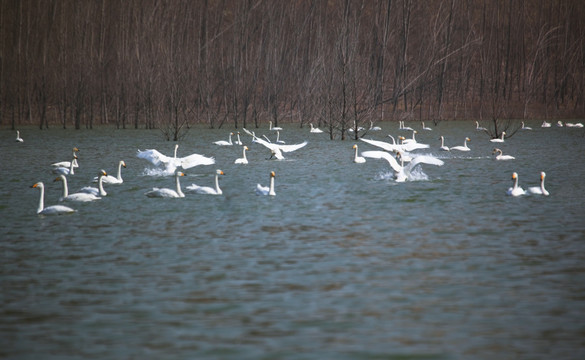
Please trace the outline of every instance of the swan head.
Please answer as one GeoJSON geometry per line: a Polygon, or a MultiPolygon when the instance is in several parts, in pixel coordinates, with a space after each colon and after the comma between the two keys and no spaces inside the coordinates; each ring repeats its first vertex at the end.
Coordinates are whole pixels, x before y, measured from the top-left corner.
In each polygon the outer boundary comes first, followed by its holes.
{"type": "Polygon", "coordinates": [[[276,177],[275,176],[275,172],[273,171],[271,171],[270,176],[272,178],[276,177]]]}
{"type": "Polygon", "coordinates": [[[494,148],[492,154],[495,154],[499,152],[502,152],[502,150],[498,148],[494,148]]]}
{"type": "Polygon", "coordinates": [[[357,144],[354,144],[352,147],[352,149],[357,149],[358,148],[357,144]]]}
{"type": "Polygon", "coordinates": [[[75,152],[79,152],[79,149],[76,147],[74,147],[73,150],[75,152]]]}
{"type": "Polygon", "coordinates": [[[403,136],[399,136],[400,141],[401,140],[405,140],[405,137],[403,136]]]}
{"type": "Polygon", "coordinates": [[[175,175],[175,176],[179,177],[181,176],[185,176],[185,174],[183,172],[179,171],[177,171],[175,175]]]}
{"type": "Polygon", "coordinates": [[[121,165],[125,168],[126,168],[126,165],[124,161],[121,161],[121,165]]]}
{"type": "Polygon", "coordinates": [[[42,182],[38,182],[34,184],[30,187],[33,188],[43,188],[44,186],[44,184],[42,182]]]}
{"type": "Polygon", "coordinates": [[[218,169],[216,171],[217,176],[218,175],[224,175],[224,172],[222,170],[218,169]]]}
{"type": "Polygon", "coordinates": [[[102,170],[99,171],[98,175],[101,176],[107,176],[107,172],[106,171],[102,169],[102,170]]]}
{"type": "Polygon", "coordinates": [[[544,180],[544,179],[546,175],[546,173],[545,172],[541,172],[540,175],[540,179],[543,180],[544,180]]]}
{"type": "Polygon", "coordinates": [[[518,174],[515,172],[513,172],[512,176],[512,180],[516,180],[518,178],[518,174]]]}
{"type": "Polygon", "coordinates": [[[244,146],[243,148],[244,150],[248,150],[250,149],[246,146],[244,146]]]}
{"type": "Polygon", "coordinates": [[[467,137],[464,139],[467,141],[471,141],[471,139],[467,137]]]}

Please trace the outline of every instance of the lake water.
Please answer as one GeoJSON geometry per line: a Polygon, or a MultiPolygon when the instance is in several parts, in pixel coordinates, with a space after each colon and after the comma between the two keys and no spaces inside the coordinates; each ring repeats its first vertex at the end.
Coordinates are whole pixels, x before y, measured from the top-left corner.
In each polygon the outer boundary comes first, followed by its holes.
{"type": "MultiPolygon", "coordinates": [[[[102,129],[79,130],[20,128],[24,143],[14,143],[15,132],[1,130],[0,229],[0,357],[24,359],[55,358],[104,359],[585,359],[585,129],[541,128],[537,121],[529,123],[535,130],[519,132],[498,146],[517,160],[496,162],[490,153],[495,146],[469,122],[441,122],[431,131],[418,131],[417,141],[432,144],[430,149],[416,152],[433,154],[444,160],[444,166],[422,165],[427,180],[397,183],[385,176],[390,171],[386,161],[370,159],[363,165],[351,162],[354,141],[329,141],[327,136],[285,123],[280,135],[288,144],[308,140],[309,144],[281,161],[266,160],[269,151],[242,134],[250,164],[234,165],[242,150],[240,146],[220,147],[211,142],[226,139],[230,129],[191,128],[186,138],[179,142],[179,156],[197,153],[215,157],[217,165],[189,168],[180,183],[212,186],[215,169],[223,169],[222,196],[188,194],[182,199],[151,199],[143,194],[153,187],[174,187],[174,177],[144,175],[149,163],[136,157],[137,149],[153,148],[172,156],[174,143],[164,141],[159,131],[102,129]],[[67,203],[78,211],[70,216],[37,216],[39,191],[29,187],[39,180],[46,184],[45,205],[57,204],[62,184],[54,181],[48,164],[70,159],[73,146],[79,147],[79,169],[68,179],[71,192],[89,184],[100,168],[115,176],[118,160],[126,160],[122,185],[105,185],[108,196],[94,203],[67,203]],[[545,171],[549,196],[505,196],[515,170],[523,187],[538,186],[540,171],[545,171]],[[255,196],[256,184],[268,185],[270,170],[276,173],[276,197],[255,196]],[[471,152],[439,152],[439,136],[444,134],[448,146],[461,145],[469,135],[471,152]]],[[[382,131],[366,135],[384,141],[386,134],[399,135],[397,123],[381,123],[382,131]]],[[[376,149],[360,140],[359,151],[376,149]]],[[[267,128],[253,130],[274,139],[267,128]]]]}

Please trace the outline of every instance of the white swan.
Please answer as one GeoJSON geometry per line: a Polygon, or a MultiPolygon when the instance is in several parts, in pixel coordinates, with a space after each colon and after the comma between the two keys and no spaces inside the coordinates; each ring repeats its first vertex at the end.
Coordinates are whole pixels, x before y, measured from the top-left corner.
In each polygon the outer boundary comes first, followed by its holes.
{"type": "Polygon", "coordinates": [[[160,198],[181,198],[185,197],[184,193],[181,190],[179,178],[186,175],[182,172],[178,170],[175,174],[176,191],[168,188],[154,188],[144,194],[148,197],[155,198],[155,197],[160,198]]]}
{"type": "Polygon", "coordinates": [[[514,156],[508,155],[503,155],[503,154],[502,150],[498,148],[494,148],[492,153],[493,155],[497,154],[495,157],[496,160],[514,160],[515,158],[514,156]]]}
{"type": "Polygon", "coordinates": [[[323,131],[321,129],[313,127],[313,125],[314,124],[310,123],[310,133],[323,133],[323,131]]]}
{"type": "Polygon", "coordinates": [[[521,130],[534,130],[530,127],[525,126],[525,123],[522,121],[521,123],[522,127],[521,125],[521,130]]]}
{"type": "Polygon", "coordinates": [[[236,142],[235,140],[234,143],[236,145],[243,145],[243,144],[240,138],[240,133],[239,130],[236,134],[237,138],[236,142]]]}
{"type": "Polygon", "coordinates": [[[476,131],[486,131],[488,130],[484,127],[481,127],[478,121],[474,121],[476,122],[476,131]]]}
{"type": "Polygon", "coordinates": [[[77,157],[76,155],[69,164],[69,168],[61,167],[56,167],[52,169],[52,173],[59,175],[74,175],[74,170],[77,157]]]}
{"type": "Polygon", "coordinates": [[[277,137],[275,143],[280,144],[285,144],[285,141],[281,140],[280,139],[279,135],[279,131],[277,131],[277,137]]]}
{"type": "Polygon", "coordinates": [[[559,122],[558,120],[556,126],[559,127],[563,127],[563,122],[559,120],[559,122]]]}
{"type": "Polygon", "coordinates": [[[180,158],[177,158],[177,150],[179,145],[176,143],[174,150],[174,157],[170,157],[166,156],[154,149],[150,149],[143,151],[138,150],[137,157],[148,161],[154,165],[157,166],[161,165],[165,167],[164,174],[167,175],[174,174],[177,168],[182,167],[184,170],[195,166],[204,165],[211,165],[215,163],[215,159],[211,157],[207,157],[199,154],[192,154],[188,156],[180,158]]]}
{"type": "Polygon", "coordinates": [[[574,128],[572,127],[578,128],[582,128],[585,126],[581,123],[567,123],[569,122],[565,123],[565,127],[574,128]]]}
{"type": "Polygon", "coordinates": [[[466,151],[470,151],[470,149],[467,145],[467,142],[472,140],[469,139],[471,138],[466,137],[463,146],[457,146],[451,147],[451,150],[466,151]]]}
{"type": "Polygon", "coordinates": [[[507,190],[507,195],[514,196],[514,197],[524,195],[526,192],[519,186],[518,185],[518,174],[515,172],[512,174],[513,186],[507,190]]]}
{"type": "MultiPolygon", "coordinates": [[[[398,152],[396,151],[405,152],[409,152],[413,151],[417,149],[429,148],[428,144],[413,143],[403,144],[392,144],[385,142],[375,140],[360,138],[359,140],[363,141],[372,145],[383,149],[390,152],[398,152]]],[[[400,140],[404,139],[403,137],[399,137],[400,140]]],[[[393,139],[394,142],[394,138],[393,139]]]]}
{"type": "MultiPolygon", "coordinates": [[[[392,169],[394,170],[394,174],[396,182],[403,182],[411,179],[411,172],[417,165],[422,163],[439,166],[441,166],[445,163],[443,161],[432,156],[424,155],[418,156],[412,159],[412,161],[406,165],[400,164],[398,162],[392,155],[386,152],[382,151],[365,151],[367,152],[362,152],[362,156],[377,159],[383,159],[387,161],[392,169]]],[[[399,151],[399,157],[401,154],[399,151]]]]}
{"type": "Polygon", "coordinates": [[[370,120],[370,126],[369,130],[372,131],[380,131],[382,130],[381,127],[377,126],[374,126],[373,121],[370,120]]]}
{"type": "Polygon", "coordinates": [[[365,163],[366,161],[366,159],[364,157],[358,156],[358,145],[354,143],[353,148],[355,151],[354,150],[354,155],[353,162],[356,163],[365,163]]]}
{"type": "Polygon", "coordinates": [[[402,142],[403,144],[416,143],[417,143],[416,139],[415,138],[415,134],[419,133],[415,130],[413,130],[412,133],[412,138],[410,139],[403,139],[402,142]]]}
{"type": "Polygon", "coordinates": [[[186,187],[186,190],[200,194],[221,195],[222,195],[222,191],[219,186],[219,175],[224,175],[224,172],[222,170],[218,169],[217,171],[216,169],[215,177],[214,188],[211,187],[199,186],[195,184],[186,187]]]}
{"type": "Polygon", "coordinates": [[[69,207],[61,205],[55,205],[44,208],[44,186],[43,182],[38,182],[31,186],[31,188],[38,188],[41,190],[38,208],[37,209],[37,214],[42,215],[58,215],[68,213],[72,213],[76,211],[69,207]]]}
{"type": "Polygon", "coordinates": [[[214,144],[222,146],[231,146],[233,145],[232,140],[232,135],[234,135],[234,133],[232,132],[230,132],[228,141],[223,140],[217,141],[214,142],[214,144]]]}
{"type": "Polygon", "coordinates": [[[277,127],[279,126],[273,127],[272,125],[272,121],[269,121],[269,130],[275,130],[273,131],[282,130],[284,129],[281,127],[277,127]]]}
{"type": "Polygon", "coordinates": [[[541,127],[545,128],[549,128],[551,127],[551,123],[547,122],[548,121],[543,121],[543,124],[542,122],[541,127]]]}
{"type": "Polygon", "coordinates": [[[274,181],[275,176],[275,172],[271,170],[270,177],[270,185],[266,187],[259,184],[257,184],[256,190],[256,194],[259,195],[266,195],[275,196],[274,181]]]}
{"type": "Polygon", "coordinates": [[[248,164],[248,161],[246,155],[246,151],[249,150],[247,146],[243,146],[243,157],[241,158],[236,159],[234,162],[234,164],[248,164]]]}
{"type": "Polygon", "coordinates": [[[307,140],[302,143],[290,145],[274,144],[259,138],[255,136],[255,142],[260,144],[266,147],[266,148],[270,149],[271,153],[270,159],[274,157],[279,160],[284,160],[283,152],[291,152],[299,149],[303,147],[307,144],[307,140]]]}
{"type": "Polygon", "coordinates": [[[546,175],[545,172],[541,172],[540,175],[540,186],[536,187],[532,187],[528,188],[528,192],[532,194],[535,194],[547,196],[549,195],[549,192],[545,189],[545,185],[544,184],[546,175]]]}
{"type": "Polygon", "coordinates": [[[450,151],[449,147],[445,146],[444,143],[444,136],[440,136],[441,142],[440,150],[446,151],[450,151]]]}
{"type": "Polygon", "coordinates": [[[63,194],[59,201],[69,201],[84,202],[88,202],[98,200],[102,198],[90,193],[82,192],[69,194],[68,189],[67,179],[66,179],[65,175],[60,175],[53,181],[61,181],[63,184],[63,194]]]}
{"type": "Polygon", "coordinates": [[[18,130],[17,131],[16,130],[17,134],[15,141],[18,142],[23,142],[23,140],[20,136],[20,134],[18,130]]]}
{"type": "Polygon", "coordinates": [[[93,187],[89,187],[89,186],[81,188],[80,191],[85,193],[92,194],[95,196],[105,197],[107,194],[103,187],[103,180],[107,175],[107,173],[103,169],[99,171],[98,178],[98,186],[97,188],[93,187]]]}
{"type": "Polygon", "coordinates": [[[432,131],[432,128],[428,127],[425,127],[425,123],[423,121],[422,124],[422,129],[428,131],[432,131]]]}
{"type": "MultiPolygon", "coordinates": [[[[123,179],[121,176],[121,169],[122,167],[126,168],[126,164],[122,159],[118,164],[117,175],[116,177],[109,175],[103,177],[103,183],[108,184],[121,184],[123,183],[123,179]]],[[[99,179],[99,175],[98,177],[94,177],[93,182],[97,182],[99,179]]]]}
{"type": "Polygon", "coordinates": [[[502,143],[506,140],[504,140],[504,135],[505,137],[506,133],[504,130],[501,134],[501,135],[499,138],[491,139],[490,138],[490,142],[495,143],[502,143]]]}
{"type": "Polygon", "coordinates": [[[404,121],[400,121],[399,124],[399,130],[403,130],[414,131],[414,129],[410,127],[405,127],[404,125],[404,121]]]}
{"type": "MultiPolygon", "coordinates": [[[[54,168],[61,167],[69,168],[71,164],[71,162],[69,161],[63,161],[61,162],[57,162],[50,165],[50,166],[54,168]]],[[[73,150],[74,166],[76,169],[78,166],[78,164],[76,154],[79,150],[78,148],[74,147],[73,150]]]]}

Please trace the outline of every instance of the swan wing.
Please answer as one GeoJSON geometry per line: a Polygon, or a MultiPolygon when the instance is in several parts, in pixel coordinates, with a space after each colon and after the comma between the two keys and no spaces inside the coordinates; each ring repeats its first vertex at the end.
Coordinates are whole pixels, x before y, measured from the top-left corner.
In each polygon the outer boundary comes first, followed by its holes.
{"type": "Polygon", "coordinates": [[[423,149],[431,147],[427,144],[418,143],[414,142],[408,142],[410,143],[403,144],[402,149],[407,152],[410,152],[419,149],[423,149]]]}
{"type": "Polygon", "coordinates": [[[173,158],[167,156],[154,149],[149,149],[144,151],[138,150],[137,157],[148,161],[154,165],[157,166],[161,164],[168,164],[172,162],[173,158]]]}
{"type": "Polygon", "coordinates": [[[366,151],[361,153],[362,156],[377,159],[383,159],[387,161],[394,171],[399,172],[403,169],[394,157],[389,153],[382,151],[366,151]]]}
{"type": "Polygon", "coordinates": [[[186,187],[186,190],[190,192],[195,192],[199,194],[217,194],[217,193],[214,188],[203,186],[199,186],[195,184],[193,184],[186,187]]]}
{"type": "Polygon", "coordinates": [[[415,157],[406,167],[407,171],[409,171],[419,164],[423,163],[432,165],[441,166],[445,163],[441,160],[435,157],[427,155],[422,155],[415,157]]]}
{"type": "Polygon", "coordinates": [[[84,202],[88,202],[98,200],[102,198],[93,194],[92,194],[80,192],[81,193],[77,193],[71,194],[62,200],[69,201],[84,202]]]}
{"type": "Polygon", "coordinates": [[[268,195],[269,191],[269,187],[267,186],[263,186],[259,184],[257,184],[256,189],[256,194],[259,195],[268,195]]]}
{"type": "Polygon", "coordinates": [[[291,152],[299,149],[307,145],[308,142],[306,141],[302,142],[304,143],[285,145],[278,145],[278,148],[283,152],[291,152]]]}
{"type": "Polygon", "coordinates": [[[144,194],[148,197],[153,197],[172,198],[176,198],[180,197],[176,191],[171,189],[165,188],[152,188],[154,189],[144,194]]]}
{"type": "Polygon", "coordinates": [[[391,152],[401,150],[401,148],[399,145],[395,145],[385,142],[376,140],[360,138],[360,140],[372,145],[383,149],[391,152]]]}
{"type": "Polygon", "coordinates": [[[42,215],[57,215],[67,213],[71,213],[75,212],[75,210],[69,207],[61,205],[53,205],[43,209],[39,214],[42,215]]]}
{"type": "Polygon", "coordinates": [[[208,157],[198,154],[193,154],[186,157],[180,158],[180,165],[185,169],[187,169],[195,166],[204,165],[210,165],[215,164],[215,159],[212,157],[208,157]]]}

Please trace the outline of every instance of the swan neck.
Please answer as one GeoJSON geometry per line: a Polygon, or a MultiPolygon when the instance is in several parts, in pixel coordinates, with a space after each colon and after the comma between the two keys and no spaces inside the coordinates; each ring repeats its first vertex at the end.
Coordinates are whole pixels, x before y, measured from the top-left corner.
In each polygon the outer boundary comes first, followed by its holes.
{"type": "Polygon", "coordinates": [[[222,192],[219,186],[219,176],[217,173],[215,176],[215,189],[217,194],[221,194],[222,192]]]}
{"type": "Polygon", "coordinates": [[[41,213],[44,209],[44,185],[38,186],[40,189],[40,194],[39,203],[37,211],[37,213],[41,213]]]}
{"type": "Polygon", "coordinates": [[[275,195],[274,184],[274,177],[271,177],[270,180],[269,195],[275,196],[273,195],[275,195]]]}
{"type": "Polygon", "coordinates": [[[176,190],[177,194],[181,197],[184,197],[184,195],[182,191],[181,192],[180,180],[178,175],[175,176],[176,182],[176,190]]]}
{"type": "Polygon", "coordinates": [[[70,165],[69,171],[69,175],[74,175],[74,170],[75,158],[71,160],[70,165]]]}
{"type": "Polygon", "coordinates": [[[247,159],[246,156],[246,150],[247,149],[243,148],[243,159],[246,160],[247,159]]]}
{"type": "Polygon", "coordinates": [[[62,175],[60,176],[63,183],[63,196],[61,197],[66,198],[68,195],[68,184],[67,180],[65,176],[62,175]]]}
{"type": "Polygon", "coordinates": [[[103,175],[100,175],[98,181],[98,183],[99,195],[102,196],[102,197],[107,195],[103,187],[103,175]]]}
{"type": "Polygon", "coordinates": [[[122,162],[119,162],[117,176],[118,181],[121,181],[122,180],[121,175],[122,162]]]}

